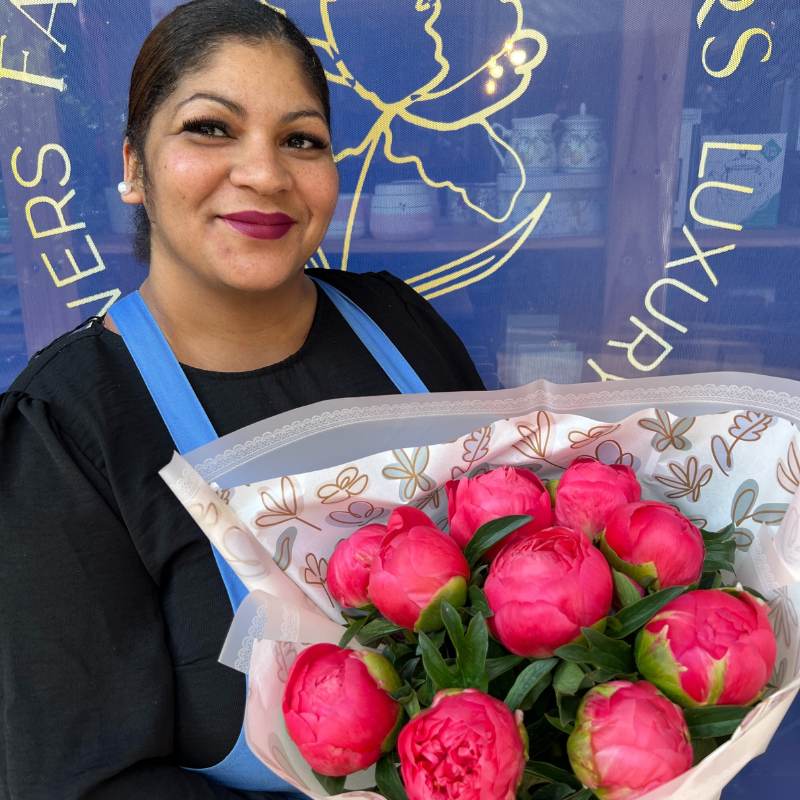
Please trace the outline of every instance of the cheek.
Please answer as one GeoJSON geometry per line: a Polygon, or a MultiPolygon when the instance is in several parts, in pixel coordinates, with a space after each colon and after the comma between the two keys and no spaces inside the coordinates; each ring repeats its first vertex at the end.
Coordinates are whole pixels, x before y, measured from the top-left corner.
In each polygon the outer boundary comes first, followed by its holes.
{"type": "Polygon", "coordinates": [[[332,162],[305,171],[302,177],[304,192],[308,206],[319,219],[327,224],[333,214],[338,197],[339,185],[339,177],[335,166],[332,162]]]}
{"type": "Polygon", "coordinates": [[[177,201],[190,201],[203,196],[218,183],[220,170],[217,160],[199,152],[178,151],[165,153],[159,160],[155,172],[151,177],[157,195],[162,201],[169,197],[177,201]]]}

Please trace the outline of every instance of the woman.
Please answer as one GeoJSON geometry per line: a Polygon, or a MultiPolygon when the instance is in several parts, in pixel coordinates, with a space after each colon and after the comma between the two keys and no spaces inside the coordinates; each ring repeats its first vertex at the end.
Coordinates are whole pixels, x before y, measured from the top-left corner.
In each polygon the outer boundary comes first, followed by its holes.
{"type": "Polygon", "coordinates": [[[432,309],[401,282],[384,273],[363,275],[302,269],[322,240],[336,202],[338,182],[330,145],[328,93],[323,70],[312,49],[292,23],[255,0],[193,0],[166,17],[148,37],[133,69],[124,157],[123,200],[140,206],[137,249],[150,263],[140,294],[58,340],[35,357],[4,397],[0,413],[1,484],[0,541],[2,751],[0,796],[11,798],[231,798],[280,796],[282,783],[260,766],[251,764],[240,739],[244,701],[244,676],[216,662],[235,604],[236,590],[218,568],[206,539],[156,475],[176,447],[188,449],[182,422],[198,443],[298,406],[334,397],[391,393],[416,387],[439,391],[483,388],[462,344],[432,309]],[[169,387],[181,383],[195,410],[184,412],[169,387]]]}

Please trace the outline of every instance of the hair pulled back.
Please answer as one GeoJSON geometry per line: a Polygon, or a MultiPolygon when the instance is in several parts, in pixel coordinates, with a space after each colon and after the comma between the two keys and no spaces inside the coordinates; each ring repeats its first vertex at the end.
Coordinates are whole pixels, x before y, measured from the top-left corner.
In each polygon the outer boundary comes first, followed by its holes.
{"type": "MultiPolygon", "coordinates": [[[[143,179],[147,185],[146,166],[144,160],[144,144],[154,114],[186,74],[202,68],[221,45],[230,40],[256,44],[265,41],[275,41],[292,47],[297,57],[299,66],[322,105],[325,117],[330,128],[330,106],[328,86],[323,66],[313,47],[300,30],[289,18],[256,0],[192,0],[178,6],[152,29],[142,45],[131,74],[125,135],[144,170],[143,179]]],[[[138,206],[135,217],[134,256],[141,261],[148,262],[150,255],[150,223],[144,207],[138,206]]]]}

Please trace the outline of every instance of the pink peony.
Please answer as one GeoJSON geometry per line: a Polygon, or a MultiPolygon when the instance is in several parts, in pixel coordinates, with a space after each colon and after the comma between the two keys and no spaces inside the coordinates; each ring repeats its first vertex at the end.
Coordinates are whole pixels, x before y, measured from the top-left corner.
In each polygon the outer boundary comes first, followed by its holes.
{"type": "Polygon", "coordinates": [[[529,534],[504,548],[490,566],[484,590],[493,615],[488,622],[493,633],[507,649],[520,656],[538,658],[550,656],[557,648],[574,640],[582,627],[591,626],[608,614],[612,602],[613,586],[611,571],[602,555],[583,534],[569,528],[553,527],[529,534]]]}
{"type": "Polygon", "coordinates": [[[690,521],[674,508],[661,502],[647,501],[628,504],[617,509],[609,516],[605,531],[600,540],[600,546],[614,568],[630,577],[642,586],[656,590],[678,585],[690,585],[701,578],[705,550],[702,534],[690,521]]]}
{"type": "Polygon", "coordinates": [[[688,729],[681,710],[645,680],[635,683],[620,680],[596,686],[586,694],[578,710],[575,727],[567,742],[568,757],[575,775],[602,800],[635,800],[686,771],[692,766],[693,756],[688,729]]]}
{"type": "Polygon", "coordinates": [[[367,651],[357,652],[330,644],[314,644],[302,651],[292,666],[284,692],[282,708],[287,730],[302,755],[312,768],[323,775],[342,776],[369,767],[393,746],[394,734],[402,713],[401,706],[387,693],[399,689],[400,681],[391,664],[381,655],[367,651]]]}
{"type": "Polygon", "coordinates": [[[635,474],[630,467],[622,465],[607,465],[588,457],[578,457],[566,469],[557,485],[555,505],[555,519],[557,524],[581,531],[592,539],[602,532],[611,513],[620,506],[640,499],[641,489],[635,474]]]}
{"type": "Polygon", "coordinates": [[[435,698],[431,707],[415,716],[401,731],[398,741],[401,775],[410,800],[514,800],[527,758],[526,736],[521,726],[521,711],[516,715],[502,702],[473,688],[458,692],[440,692],[435,698]]]}
{"type": "Polygon", "coordinates": [[[413,507],[403,506],[394,510],[387,521],[387,533],[372,564],[368,589],[369,597],[381,614],[395,624],[414,631],[430,631],[441,627],[440,604],[444,599],[457,607],[465,603],[467,592],[467,583],[470,573],[468,564],[461,550],[453,539],[441,532],[423,512],[413,507]]]}
{"type": "Polygon", "coordinates": [[[347,538],[339,542],[329,560],[327,574],[327,586],[333,598],[345,608],[360,608],[370,603],[368,595],[368,585],[371,565],[386,532],[386,526],[379,524],[371,524],[363,527],[347,538]]]}
{"type": "Polygon", "coordinates": [[[637,637],[636,659],[639,672],[669,697],[683,706],[724,705],[747,705],[758,699],[772,673],[776,657],[776,640],[769,621],[765,604],[745,591],[725,590],[695,590],[682,595],[664,606],[646,625],[637,637]]]}
{"type": "Polygon", "coordinates": [[[511,534],[503,541],[488,551],[487,558],[492,559],[502,547],[529,532],[550,526],[552,521],[551,499],[547,490],[538,477],[528,470],[510,467],[502,467],[474,477],[450,481],[446,484],[450,534],[461,547],[465,548],[476,531],[484,524],[498,518],[513,515],[530,515],[534,520],[511,534]]]}

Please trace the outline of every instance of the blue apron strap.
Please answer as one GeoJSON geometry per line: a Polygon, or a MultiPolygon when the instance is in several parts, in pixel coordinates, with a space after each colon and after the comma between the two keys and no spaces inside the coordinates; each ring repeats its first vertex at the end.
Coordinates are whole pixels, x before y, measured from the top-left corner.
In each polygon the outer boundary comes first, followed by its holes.
{"type": "MultiPolygon", "coordinates": [[[[185,453],[216,439],[216,433],[174,354],[138,292],[134,292],[114,304],[111,314],[154,401],[179,451],[185,453]]],[[[401,393],[427,393],[427,388],[405,358],[375,322],[361,309],[340,291],[321,281],[315,280],[316,285],[321,288],[401,393]]],[[[266,768],[250,751],[242,728],[236,743],[230,753],[219,764],[203,769],[184,769],[202,774],[211,780],[234,789],[281,792],[296,796],[296,791],[266,768]]],[[[235,612],[247,594],[245,586],[212,544],[212,551],[232,605],[235,612]]]]}
{"type": "Polygon", "coordinates": [[[339,290],[321,280],[315,280],[316,285],[324,291],[374,358],[402,394],[428,393],[428,389],[399,350],[371,317],[339,290]]]}
{"type": "MultiPolygon", "coordinates": [[[[137,290],[116,302],[111,314],[178,450],[182,454],[215,440],[218,436],[158,325],[137,290]]],[[[230,601],[235,612],[248,593],[246,587],[214,546],[210,545],[230,601]]]]}

